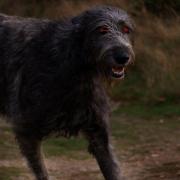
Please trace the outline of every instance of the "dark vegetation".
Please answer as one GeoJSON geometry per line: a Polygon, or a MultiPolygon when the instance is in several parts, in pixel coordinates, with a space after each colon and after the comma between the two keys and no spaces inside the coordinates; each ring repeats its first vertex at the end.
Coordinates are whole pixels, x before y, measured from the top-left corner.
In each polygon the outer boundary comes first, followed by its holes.
{"type": "MultiPolygon", "coordinates": [[[[0,12],[15,15],[39,17],[58,18],[74,15],[92,6],[100,4],[109,4],[124,8],[130,13],[135,20],[137,29],[135,46],[136,60],[134,64],[128,69],[126,78],[120,82],[113,82],[108,90],[113,100],[113,113],[112,118],[113,140],[122,163],[125,163],[126,176],[138,180],[175,180],[180,179],[180,114],[180,63],[179,59],[180,55],[180,19],[179,15],[180,9],[180,0],[113,0],[109,1],[105,0],[92,0],[88,1],[72,0],[67,1],[63,0],[29,0],[25,1],[21,0],[0,0],[0,12]],[[132,173],[127,170],[132,168],[132,173]]],[[[10,129],[6,124],[0,122],[0,179],[7,180],[17,177],[23,173],[26,180],[28,170],[23,166],[17,166],[16,160],[21,157],[10,129]],[[3,164],[5,162],[12,162],[12,163],[3,164]]],[[[85,162],[90,156],[84,150],[86,147],[86,142],[80,136],[80,139],[73,138],[69,140],[52,138],[44,142],[45,155],[50,161],[54,161],[53,157],[65,158],[69,162],[68,170],[71,166],[70,159],[74,159],[76,163],[82,161],[82,166],[90,167],[85,162]]],[[[98,170],[87,173],[84,171],[79,170],[80,174],[73,174],[70,169],[68,175],[58,174],[52,168],[50,172],[52,176],[62,179],[91,179],[99,179],[98,170]],[[90,173],[94,175],[91,178],[90,173]]],[[[48,161],[49,167],[52,163],[48,161]]]]}

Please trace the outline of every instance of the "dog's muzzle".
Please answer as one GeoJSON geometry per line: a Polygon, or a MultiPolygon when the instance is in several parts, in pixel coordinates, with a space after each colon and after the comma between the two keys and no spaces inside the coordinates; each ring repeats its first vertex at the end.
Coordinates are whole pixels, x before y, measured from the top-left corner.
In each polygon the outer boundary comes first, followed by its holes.
{"type": "Polygon", "coordinates": [[[117,46],[105,49],[101,54],[99,58],[99,59],[103,60],[100,62],[103,62],[105,69],[105,71],[107,75],[112,77],[113,78],[120,79],[124,78],[125,74],[125,70],[128,65],[134,60],[135,56],[131,45],[126,45],[128,46],[117,46]]]}
{"type": "Polygon", "coordinates": [[[112,68],[111,69],[111,73],[112,77],[117,78],[124,78],[125,72],[125,67],[129,64],[130,58],[130,53],[126,50],[124,50],[120,48],[116,48],[112,50],[112,60],[114,61],[113,64],[112,68]]]}

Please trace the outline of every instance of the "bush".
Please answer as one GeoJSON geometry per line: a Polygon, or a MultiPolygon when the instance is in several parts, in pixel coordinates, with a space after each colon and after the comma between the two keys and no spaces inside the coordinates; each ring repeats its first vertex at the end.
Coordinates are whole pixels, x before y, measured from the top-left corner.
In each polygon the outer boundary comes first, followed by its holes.
{"type": "Polygon", "coordinates": [[[147,11],[148,11],[156,15],[161,16],[170,16],[175,15],[180,13],[180,1],[178,0],[157,0],[131,0],[131,2],[133,6],[136,10],[138,10],[142,11],[144,7],[147,11]]]}

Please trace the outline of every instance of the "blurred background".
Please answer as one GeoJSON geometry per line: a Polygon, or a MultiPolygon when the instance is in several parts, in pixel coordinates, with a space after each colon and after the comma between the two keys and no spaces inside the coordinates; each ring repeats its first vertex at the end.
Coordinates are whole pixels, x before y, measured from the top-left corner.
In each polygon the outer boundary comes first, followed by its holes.
{"type": "MultiPolygon", "coordinates": [[[[112,129],[112,140],[117,154],[121,162],[122,172],[127,179],[134,180],[176,180],[180,179],[180,15],[180,0],[78,0],[0,0],[0,13],[29,17],[58,19],[69,16],[73,16],[91,7],[102,4],[117,6],[126,10],[132,17],[136,24],[135,48],[136,58],[135,63],[129,68],[125,79],[120,82],[113,82],[107,90],[112,99],[112,115],[111,119],[112,129]]],[[[87,145],[85,140],[81,137],[68,140],[61,138],[52,138],[44,142],[44,149],[47,160],[47,166],[53,179],[72,180],[101,180],[103,179],[95,162],[89,154],[85,150],[87,145]]],[[[0,180],[10,180],[33,179],[22,160],[10,128],[3,120],[0,124],[0,180]]]]}

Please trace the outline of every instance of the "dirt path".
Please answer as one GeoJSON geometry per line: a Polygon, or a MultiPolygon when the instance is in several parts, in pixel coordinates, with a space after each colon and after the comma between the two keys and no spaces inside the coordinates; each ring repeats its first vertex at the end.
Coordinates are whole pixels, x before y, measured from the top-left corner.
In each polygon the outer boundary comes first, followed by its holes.
{"type": "MultiPolygon", "coordinates": [[[[126,180],[180,180],[180,157],[177,151],[179,146],[175,147],[170,147],[165,151],[161,151],[161,149],[155,149],[151,153],[144,156],[134,156],[128,157],[126,162],[121,162],[121,170],[126,180]]],[[[103,180],[102,176],[96,163],[94,159],[79,160],[71,159],[64,157],[58,158],[60,157],[52,157],[45,160],[52,180],[103,180]]],[[[14,167],[18,168],[23,169],[22,177],[14,177],[13,180],[34,180],[30,173],[28,169],[24,160],[20,159],[13,160],[0,160],[0,167],[14,167]]]]}
{"type": "MultiPolygon", "coordinates": [[[[120,160],[121,164],[121,170],[126,180],[180,180],[180,142],[178,137],[180,137],[180,118],[175,118],[174,121],[171,117],[171,121],[165,120],[163,124],[160,120],[154,121],[149,121],[141,120],[137,121],[132,119],[119,123],[119,121],[114,121],[115,126],[114,129],[113,143],[120,160]],[[132,131],[134,126],[136,126],[136,131],[132,131]],[[131,122],[130,125],[126,123],[131,122]]],[[[82,139],[64,141],[62,138],[60,142],[58,140],[52,139],[44,145],[46,153],[51,153],[46,156],[46,163],[50,176],[52,180],[103,180],[102,176],[95,160],[86,154],[84,144],[82,139]]],[[[34,179],[26,165],[26,162],[22,159],[15,141],[12,132],[7,124],[0,123],[0,180],[32,180],[34,179]]]]}
{"type": "MultiPolygon", "coordinates": [[[[59,158],[53,157],[55,158],[46,159],[46,163],[52,180],[86,180],[103,180],[102,176],[96,163],[94,159],[84,160],[79,161],[77,160],[63,158],[59,158]]],[[[24,173],[21,175],[24,176],[20,179],[19,177],[15,178],[12,179],[15,180],[33,180],[33,177],[31,176],[29,171],[26,166],[26,162],[23,160],[18,159],[16,160],[4,160],[0,161],[0,167],[15,167],[17,168],[24,169],[24,173]]],[[[137,167],[137,164],[131,163],[132,168],[131,166],[130,168],[128,163],[122,163],[122,172],[123,170],[125,176],[128,177],[132,177],[134,173],[132,172],[136,171],[138,172],[139,167],[140,163],[137,167]]],[[[131,180],[135,180],[138,178],[131,178],[131,180]]]]}

